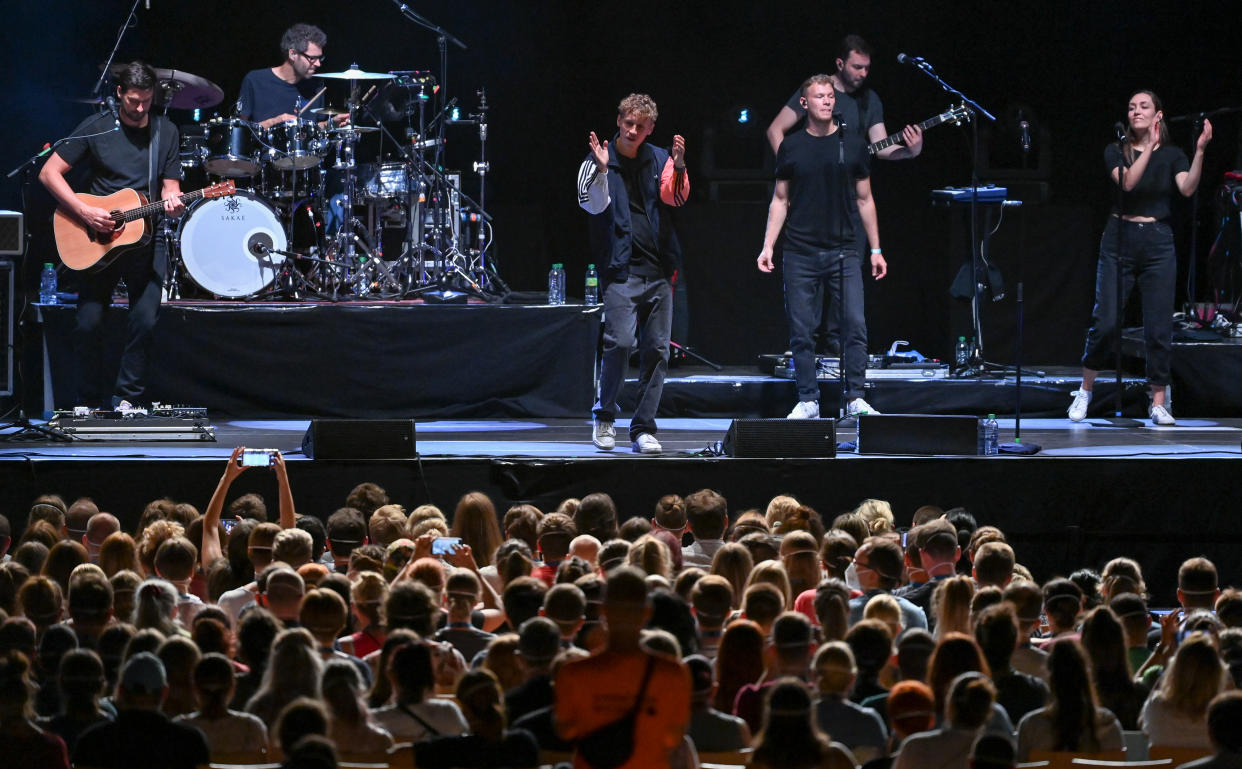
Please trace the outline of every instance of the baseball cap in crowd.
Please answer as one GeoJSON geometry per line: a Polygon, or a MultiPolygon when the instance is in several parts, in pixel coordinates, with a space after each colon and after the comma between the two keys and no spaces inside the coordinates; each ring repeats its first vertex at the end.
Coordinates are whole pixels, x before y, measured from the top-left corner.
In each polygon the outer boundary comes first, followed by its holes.
{"type": "Polygon", "coordinates": [[[164,665],[158,657],[149,652],[140,652],[129,659],[125,664],[120,677],[120,686],[132,694],[151,694],[162,690],[167,684],[167,680],[164,665]]]}

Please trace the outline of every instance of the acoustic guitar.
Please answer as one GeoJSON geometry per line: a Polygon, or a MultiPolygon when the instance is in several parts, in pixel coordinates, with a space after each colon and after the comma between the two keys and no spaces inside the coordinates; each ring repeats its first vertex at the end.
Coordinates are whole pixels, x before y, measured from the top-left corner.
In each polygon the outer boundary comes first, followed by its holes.
{"type": "MultiPolygon", "coordinates": [[[[143,193],[127,188],[105,196],[76,193],[78,199],[90,206],[109,210],[114,223],[114,229],[106,234],[97,231],[63,208],[58,208],[53,217],[54,238],[63,263],[72,270],[99,270],[105,268],[123,252],[146,244],[151,238],[152,230],[149,218],[164,212],[163,201],[149,203],[143,193]]],[[[229,196],[235,193],[235,181],[227,180],[178,197],[183,204],[196,200],[229,196]]]]}

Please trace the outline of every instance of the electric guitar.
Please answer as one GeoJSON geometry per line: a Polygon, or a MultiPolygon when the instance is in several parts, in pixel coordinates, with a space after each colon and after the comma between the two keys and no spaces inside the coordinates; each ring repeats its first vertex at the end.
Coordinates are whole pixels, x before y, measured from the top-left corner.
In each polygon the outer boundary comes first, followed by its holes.
{"type": "MultiPolygon", "coordinates": [[[[952,107],[945,112],[932,117],[918,124],[920,129],[925,130],[946,123],[952,123],[959,126],[971,120],[972,112],[962,103],[955,107],[952,107]]],[[[869,155],[874,156],[880,151],[904,141],[900,131],[874,143],[869,144],[867,148],[869,155]]]]}
{"type": "MultiPolygon", "coordinates": [[[[162,201],[149,203],[143,193],[127,188],[105,196],[76,193],[78,199],[90,206],[110,210],[115,229],[107,233],[99,232],[59,206],[53,217],[54,239],[63,263],[72,270],[99,270],[105,268],[123,252],[143,245],[151,239],[151,227],[147,218],[162,213],[165,209],[162,201]]],[[[232,179],[195,191],[178,196],[182,204],[196,200],[229,196],[235,193],[235,184],[232,179]]]]}

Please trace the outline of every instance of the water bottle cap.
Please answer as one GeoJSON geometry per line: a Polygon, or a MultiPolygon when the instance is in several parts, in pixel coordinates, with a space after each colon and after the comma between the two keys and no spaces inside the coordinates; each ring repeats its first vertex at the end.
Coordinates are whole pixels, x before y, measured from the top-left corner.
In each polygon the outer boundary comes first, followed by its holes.
{"type": "Polygon", "coordinates": [[[963,342],[965,341],[965,337],[963,336],[959,336],[959,342],[963,342]]]}
{"type": "Polygon", "coordinates": [[[588,264],[588,270],[593,270],[595,269],[595,265],[593,264],[588,264]]]}
{"type": "Polygon", "coordinates": [[[995,419],[996,415],[994,414],[988,414],[988,419],[995,419]]]}
{"type": "Polygon", "coordinates": [[[554,268],[552,269],[559,269],[563,268],[563,263],[553,263],[552,267],[554,268]]]}
{"type": "Polygon", "coordinates": [[[44,269],[50,269],[54,268],[52,263],[44,263],[44,269]]]}

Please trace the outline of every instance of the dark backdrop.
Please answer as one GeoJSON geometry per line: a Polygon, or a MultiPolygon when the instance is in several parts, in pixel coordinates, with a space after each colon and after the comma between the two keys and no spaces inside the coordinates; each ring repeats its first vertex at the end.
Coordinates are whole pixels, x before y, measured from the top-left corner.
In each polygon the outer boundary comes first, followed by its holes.
{"type": "MultiPolygon", "coordinates": [[[[889,130],[942,111],[952,101],[932,81],[894,61],[898,51],[925,57],[949,80],[1003,119],[982,137],[990,165],[1017,165],[1015,114],[1019,107],[1036,128],[1036,155],[1047,174],[1048,202],[1008,216],[997,237],[994,254],[1012,282],[1020,259],[1028,285],[1027,361],[1074,363],[1089,313],[1096,242],[1108,201],[1100,154],[1134,87],[1152,87],[1165,98],[1166,116],[1238,104],[1236,10],[1230,3],[1079,2],[831,3],[583,3],[573,0],[502,2],[431,0],[410,5],[468,43],[468,52],[449,47],[447,90],[470,113],[485,86],[491,108],[489,208],[496,218],[495,259],[513,288],[539,289],[550,262],[565,262],[574,294],[586,264],[585,217],[574,205],[572,183],[588,130],[611,135],[616,101],[630,91],[648,91],[661,106],[653,141],[666,145],[674,132],[686,135],[695,194],[680,218],[690,299],[689,341],[724,362],[749,362],[755,353],[784,349],[785,332],[778,281],[753,270],[766,212],[763,202],[711,203],[702,162],[705,130],[736,130],[735,111],[747,107],[758,134],[801,80],[816,71],[831,71],[837,40],[851,30],[869,39],[876,49],[870,81],[883,98],[889,130]]],[[[230,104],[245,71],[277,63],[279,36],[294,21],[314,22],[328,32],[326,72],[357,62],[364,70],[439,69],[435,36],[406,21],[388,0],[272,2],[149,0],[150,10],[140,5],[117,55],[203,75],[223,86],[230,104]]],[[[970,182],[970,131],[946,126],[928,133],[923,154],[916,162],[877,163],[874,180],[890,277],[867,292],[873,351],[905,338],[926,354],[945,356],[962,314],[945,293],[967,242],[952,235],[954,213],[928,206],[930,188],[970,182]]],[[[124,19],[129,1],[11,3],[0,102],[7,120],[0,165],[5,170],[72,128],[91,108],[67,100],[88,93],[124,19]]],[[[1237,118],[1222,118],[1209,153],[1200,254],[1216,229],[1210,199],[1224,169],[1234,167],[1237,118]]],[[[1013,292],[987,310],[988,357],[1005,361],[1012,352],[1013,292]]],[[[37,183],[25,203],[17,182],[0,185],[0,206],[28,210],[31,232],[42,235],[50,206],[37,183]]],[[[477,177],[468,172],[479,146],[472,128],[453,127],[446,165],[464,170],[467,192],[477,191],[477,177]]],[[[36,236],[25,264],[32,266],[49,259],[48,243],[36,236]]],[[[1183,125],[1174,139],[1189,149],[1189,131],[1183,125]]],[[[27,269],[24,283],[33,287],[38,269],[27,269]]],[[[1190,231],[1182,207],[1180,238],[1190,231]]]]}

